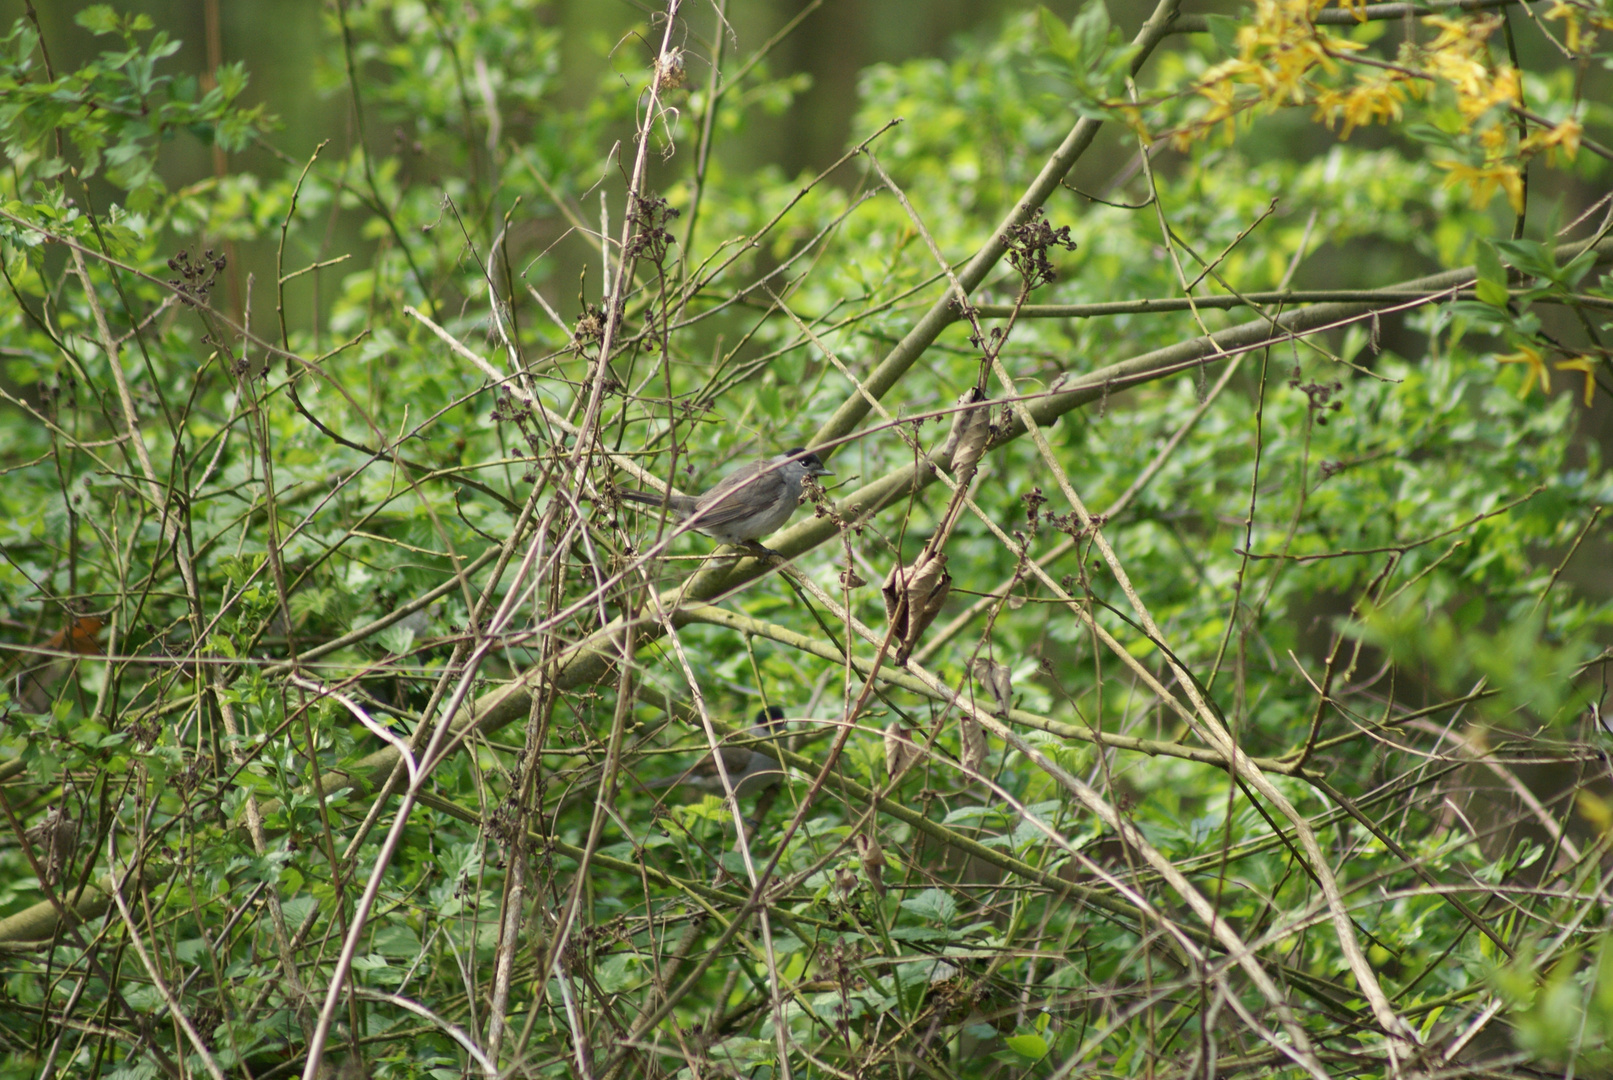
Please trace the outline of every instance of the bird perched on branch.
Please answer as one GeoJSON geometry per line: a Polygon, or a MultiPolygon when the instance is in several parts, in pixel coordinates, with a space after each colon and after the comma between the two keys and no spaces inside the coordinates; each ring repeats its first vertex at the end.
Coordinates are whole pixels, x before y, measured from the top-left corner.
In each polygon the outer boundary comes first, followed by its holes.
{"type": "Polygon", "coordinates": [[[99,635],[106,622],[98,615],[79,615],[66,627],[35,648],[20,652],[0,669],[0,677],[8,683],[14,696],[29,712],[43,712],[48,709],[56,687],[73,668],[72,656],[92,656],[101,653],[99,635]]]}
{"type": "MultiPolygon", "coordinates": [[[[738,797],[779,784],[785,774],[770,744],[757,742],[747,746],[722,746],[718,749],[728,781],[738,797]]],[[[714,757],[708,753],[692,766],[676,776],[646,784],[651,789],[683,786],[691,789],[718,794],[725,794],[722,776],[719,772],[714,757]]],[[[782,707],[775,705],[759,711],[746,734],[751,739],[766,739],[778,733],[785,714],[782,707]]]]}
{"type": "Polygon", "coordinates": [[[815,453],[797,446],[780,455],[752,462],[734,472],[700,495],[657,494],[631,490],[620,492],[623,500],[652,507],[666,506],[674,515],[694,529],[725,544],[750,544],[782,527],[799,507],[805,478],[832,475],[815,453]]]}

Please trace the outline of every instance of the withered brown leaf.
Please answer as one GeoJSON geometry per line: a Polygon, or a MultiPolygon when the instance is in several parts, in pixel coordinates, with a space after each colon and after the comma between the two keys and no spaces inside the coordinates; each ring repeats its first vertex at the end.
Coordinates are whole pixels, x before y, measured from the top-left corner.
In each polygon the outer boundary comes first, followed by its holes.
{"type": "Polygon", "coordinates": [[[951,579],[945,568],[947,557],[944,552],[925,552],[910,566],[893,568],[882,583],[881,590],[887,615],[894,627],[894,639],[897,643],[896,664],[905,664],[923,633],[939,614],[950,591],[951,579]]]}
{"type": "Polygon", "coordinates": [[[883,877],[885,866],[885,856],[882,848],[877,839],[867,834],[860,833],[855,836],[855,843],[861,864],[870,884],[877,895],[883,897],[886,893],[883,877]]]}
{"type": "Polygon", "coordinates": [[[977,656],[972,662],[970,667],[971,673],[996,704],[998,714],[1006,717],[1012,704],[1013,695],[1011,670],[1008,666],[984,656],[977,656]]]}
{"type": "Polygon", "coordinates": [[[978,773],[986,759],[987,745],[983,726],[972,716],[964,713],[960,718],[960,763],[966,772],[978,773]]]}
{"type": "Polygon", "coordinates": [[[954,414],[952,425],[940,455],[948,461],[950,470],[958,476],[972,470],[982,456],[994,432],[988,398],[979,387],[971,387],[958,397],[958,405],[975,407],[963,409],[954,414]]]}
{"type": "Polygon", "coordinates": [[[72,855],[76,849],[79,828],[77,822],[67,815],[65,808],[52,805],[43,819],[37,824],[26,830],[25,837],[43,856],[40,860],[45,871],[45,883],[53,886],[59,883],[72,855]]]}
{"type": "Polygon", "coordinates": [[[898,779],[912,764],[918,757],[919,750],[912,738],[912,731],[897,721],[893,721],[884,733],[884,746],[887,771],[892,780],[898,779]]]}

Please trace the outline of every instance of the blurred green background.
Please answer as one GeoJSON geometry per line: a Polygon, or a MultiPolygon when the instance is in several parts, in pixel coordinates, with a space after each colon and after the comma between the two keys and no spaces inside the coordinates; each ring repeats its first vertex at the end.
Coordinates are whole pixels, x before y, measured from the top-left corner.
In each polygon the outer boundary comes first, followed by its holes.
{"type": "MultiPolygon", "coordinates": [[[[860,73],[870,65],[928,56],[947,58],[995,36],[1004,16],[1039,6],[1022,0],[768,0],[730,4],[724,64],[731,68],[797,20],[767,58],[774,76],[796,76],[794,101],[776,115],[755,100],[747,103],[758,117],[717,143],[723,167],[736,175],[771,166],[790,176],[811,175],[832,163],[860,133],[852,133],[860,73]]],[[[321,159],[338,161],[358,137],[351,102],[340,72],[324,70],[338,26],[332,1],[132,0],[111,5],[119,12],[143,13],[182,45],[163,70],[200,73],[216,62],[244,62],[250,81],[242,105],[262,104],[279,122],[270,139],[285,155],[305,161],[323,139],[332,140],[321,159]]],[[[560,0],[531,4],[530,18],[561,33],[559,88],[554,100],[565,110],[584,107],[609,69],[637,72],[652,49],[639,35],[652,7],[599,0],[560,0]]],[[[159,170],[170,191],[203,179],[221,169],[270,176],[282,173],[269,152],[257,148],[216,160],[212,149],[186,135],[162,147],[159,170]]],[[[57,73],[77,67],[116,43],[96,38],[73,20],[92,0],[55,0],[32,6],[57,73]]],[[[575,237],[547,249],[558,229],[512,235],[512,250],[528,257],[545,250],[549,264],[533,274],[561,284],[545,290],[568,319],[576,314],[575,283],[591,251],[575,237]]],[[[716,8],[704,2],[684,4],[680,15],[702,40],[682,39],[691,87],[704,84],[716,8]]],[[[260,283],[273,279],[274,240],[232,244],[231,303],[237,307],[247,274],[260,283]]],[[[1110,152],[1089,152],[1071,181],[1100,187],[1130,154],[1130,136],[1111,127],[1099,140],[1110,152]]],[[[359,235],[360,218],[333,213],[325,239],[326,253],[352,253],[342,273],[358,269],[374,242],[359,235]]],[[[317,310],[310,295],[314,276],[290,284],[287,309],[294,328],[317,310]]],[[[1140,23],[1149,6],[1134,0],[1112,0],[1108,10],[1128,37],[1140,23]]],[[[404,131],[378,127],[371,109],[367,134],[372,149],[384,155],[412,136],[404,131]]],[[[600,172],[577,186],[599,179],[619,206],[620,177],[601,159],[600,172]]],[[[682,173],[697,138],[687,118],[675,170],[682,173]]],[[[7,26],[28,12],[22,0],[0,0],[0,17],[7,26]]],[[[273,317],[273,299],[261,288],[254,294],[254,322],[273,317]]],[[[453,2],[423,5],[446,29],[456,15],[453,2]]],[[[339,292],[340,275],[322,275],[321,308],[339,292]]],[[[1058,0],[1044,5],[1067,20],[1079,6],[1076,0],[1058,0]]],[[[92,187],[106,204],[121,200],[116,190],[99,178],[92,187]]]]}
{"type": "MultiPolygon", "coordinates": [[[[966,55],[996,36],[1005,17],[1044,6],[1067,21],[1079,6],[1077,0],[899,0],[762,0],[728,5],[727,69],[795,22],[767,60],[774,77],[793,77],[794,98],[779,112],[766,100],[740,98],[750,117],[741,130],[717,140],[720,163],[733,176],[771,167],[792,178],[814,175],[869,132],[853,132],[860,77],[870,65],[966,55]]],[[[228,0],[132,0],[112,5],[120,12],[143,12],[182,45],[164,70],[204,72],[216,62],[242,62],[251,81],[241,103],[263,105],[279,122],[270,140],[291,159],[305,160],[322,140],[332,140],[321,157],[327,164],[340,159],[357,138],[357,126],[343,73],[326,69],[339,24],[334,0],[235,2],[228,0]]],[[[631,78],[654,50],[640,35],[655,6],[596,0],[557,0],[531,3],[529,17],[560,32],[557,112],[586,107],[612,68],[631,78]]],[[[527,205],[511,233],[511,250],[523,267],[542,254],[530,275],[567,319],[577,316],[577,281],[589,259],[590,247],[573,235],[550,247],[565,225],[551,208],[527,205]]],[[[1408,248],[1361,236],[1348,253],[1322,248],[1307,256],[1294,285],[1333,288],[1371,285],[1437,268],[1408,248]]],[[[1335,134],[1301,108],[1260,118],[1238,144],[1245,160],[1309,160],[1339,144],[1335,134]]],[[[159,170],[170,191],[225,170],[273,177],[283,170],[263,148],[226,156],[183,134],[162,147],[159,170]]],[[[58,72],[77,67],[114,43],[97,40],[73,19],[91,0],[59,0],[31,5],[58,72]]],[[[1135,155],[1134,136],[1109,123],[1068,179],[1087,193],[1105,191],[1135,155]]],[[[682,5],[683,47],[691,88],[704,84],[717,8],[705,0],[682,5]]],[[[1532,167],[1532,206],[1583,205],[1596,197],[1580,171],[1532,167]]],[[[231,245],[230,305],[238,309],[248,274],[261,283],[273,277],[273,237],[231,245]]],[[[342,274],[360,269],[375,241],[358,234],[362,216],[332,213],[318,258],[350,254],[342,274]]],[[[328,305],[338,292],[341,274],[315,274],[289,285],[287,310],[294,329],[328,305]]],[[[380,156],[407,146],[413,134],[380,124],[372,107],[365,133],[380,156]]],[[[1151,7],[1136,0],[1107,0],[1109,15],[1128,39],[1151,7]]],[[[619,206],[620,174],[602,153],[594,176],[568,178],[574,191],[598,182],[619,206]]],[[[1537,33],[1525,32],[1516,43],[1525,69],[1550,64],[1549,47],[1537,33]]],[[[1391,144],[1400,136],[1391,128],[1374,126],[1355,130],[1349,144],[1358,150],[1391,144]]],[[[692,116],[683,118],[679,152],[668,168],[685,176],[697,136],[692,116]]],[[[1588,101],[1613,97],[1613,72],[1580,71],[1588,101]]],[[[457,5],[435,1],[415,7],[451,33],[457,5]]],[[[1155,170],[1164,177],[1179,173],[1185,160],[1169,148],[1155,156],[1155,170]]],[[[1049,206],[1054,217],[1082,212],[1089,205],[1065,192],[1049,206]]],[[[1184,5],[1196,14],[1242,10],[1233,0],[1184,5]]],[[[25,0],[0,0],[4,26],[28,12],[25,0]]],[[[268,291],[260,289],[253,300],[255,322],[274,315],[268,291]]],[[[1490,207],[1500,236],[1511,219],[1503,200],[1490,207]]],[[[120,200],[100,177],[93,186],[105,204],[120,200]]],[[[1531,225],[1559,226],[1563,221],[1535,210],[1531,225]]],[[[435,164],[429,151],[412,164],[425,173],[435,164]]],[[[1398,321],[1389,319],[1385,341],[1396,345],[1398,321]]],[[[843,169],[830,182],[849,183],[855,174],[843,169]]],[[[632,133],[624,123],[618,136],[625,143],[632,133]]]]}

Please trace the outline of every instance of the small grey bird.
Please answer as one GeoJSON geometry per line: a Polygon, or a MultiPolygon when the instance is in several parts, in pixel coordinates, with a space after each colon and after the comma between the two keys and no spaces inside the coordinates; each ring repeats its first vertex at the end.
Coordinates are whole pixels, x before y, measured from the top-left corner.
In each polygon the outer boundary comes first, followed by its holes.
{"type": "MultiPolygon", "coordinates": [[[[777,785],[784,777],[782,767],[769,746],[760,743],[749,746],[720,746],[719,751],[728,780],[738,797],[777,785]]],[[[646,787],[652,789],[682,786],[705,792],[724,794],[723,781],[712,755],[708,753],[692,766],[676,776],[648,783],[646,787]]],[[[776,705],[759,711],[747,733],[750,738],[764,738],[777,733],[785,714],[782,707],[776,705]]]]}
{"type": "Polygon", "coordinates": [[[631,490],[621,492],[622,499],[645,506],[666,506],[681,520],[689,521],[693,528],[725,544],[752,543],[782,527],[798,508],[805,478],[832,475],[816,454],[799,446],[777,456],[748,463],[699,496],[667,495],[631,490]]]}

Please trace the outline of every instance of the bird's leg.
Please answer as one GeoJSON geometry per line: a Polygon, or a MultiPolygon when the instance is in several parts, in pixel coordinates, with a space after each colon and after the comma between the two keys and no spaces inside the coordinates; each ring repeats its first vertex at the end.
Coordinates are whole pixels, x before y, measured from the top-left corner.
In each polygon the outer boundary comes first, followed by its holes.
{"type": "Polygon", "coordinates": [[[755,540],[745,541],[743,546],[758,557],[776,559],[782,562],[788,558],[781,552],[766,546],[755,540]]]}

